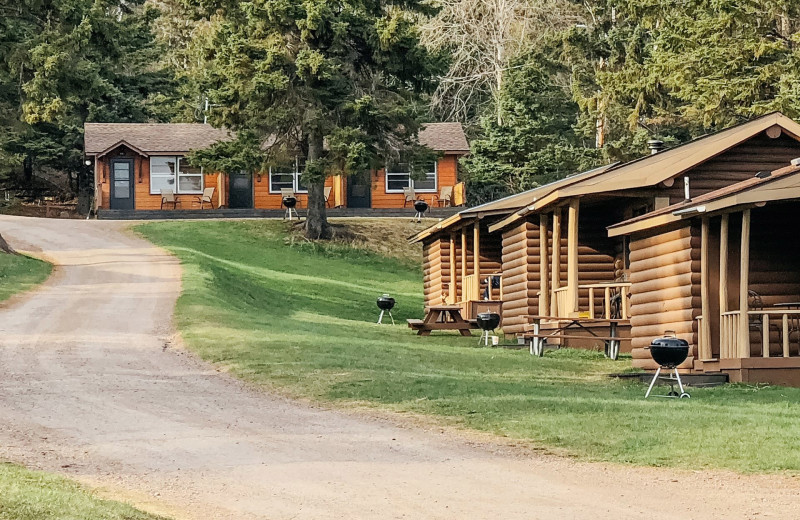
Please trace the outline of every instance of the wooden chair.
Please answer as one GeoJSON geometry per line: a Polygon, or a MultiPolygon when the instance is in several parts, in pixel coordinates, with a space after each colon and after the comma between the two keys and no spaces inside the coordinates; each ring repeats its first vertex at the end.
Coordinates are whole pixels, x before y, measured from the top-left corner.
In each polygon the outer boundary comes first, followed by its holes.
{"type": "Polygon", "coordinates": [[[325,187],[324,188],[324,199],[326,207],[330,207],[330,196],[332,191],[332,187],[331,186],[327,186],[325,187]]]}
{"type": "Polygon", "coordinates": [[[442,186],[438,195],[438,196],[435,195],[432,202],[437,205],[441,207],[445,207],[452,206],[453,186],[442,186]]]}
{"type": "Polygon", "coordinates": [[[417,200],[414,188],[410,187],[403,188],[403,193],[405,198],[403,207],[405,208],[408,203],[415,204],[413,203],[417,200]]]}
{"type": "Polygon", "coordinates": [[[281,191],[281,196],[282,198],[291,197],[296,198],[293,188],[281,188],[280,193],[281,191]]]}
{"type": "Polygon", "coordinates": [[[453,193],[452,206],[466,206],[466,195],[465,186],[464,182],[460,182],[454,186],[453,193]]]}
{"type": "Polygon", "coordinates": [[[174,194],[173,190],[169,189],[161,189],[161,209],[164,209],[165,204],[173,204],[173,209],[177,209],[177,205],[180,204],[180,200],[174,194]]]}
{"type": "MultiPolygon", "coordinates": [[[[751,290],[748,290],[748,309],[756,311],[764,309],[764,303],[761,295],[755,291],[751,290]]],[[[758,331],[759,335],[763,334],[763,323],[760,315],[751,315],[749,318],[749,329],[752,331],[758,331]]],[[[779,340],[779,343],[782,343],[782,328],[772,322],[769,329],[777,331],[779,340]]]]}
{"type": "Polygon", "coordinates": [[[205,188],[202,195],[194,198],[200,203],[200,208],[202,211],[204,203],[208,203],[212,209],[214,209],[213,202],[213,196],[215,189],[214,187],[208,187],[210,188],[205,188]]]}

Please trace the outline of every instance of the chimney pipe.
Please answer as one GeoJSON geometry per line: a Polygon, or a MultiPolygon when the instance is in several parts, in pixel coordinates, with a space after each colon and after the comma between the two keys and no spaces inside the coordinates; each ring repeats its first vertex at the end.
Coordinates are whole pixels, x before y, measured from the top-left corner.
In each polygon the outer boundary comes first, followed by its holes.
{"type": "Polygon", "coordinates": [[[651,150],[651,154],[655,154],[663,150],[665,146],[663,141],[656,139],[651,139],[653,140],[648,140],[647,144],[650,150],[651,150]]]}

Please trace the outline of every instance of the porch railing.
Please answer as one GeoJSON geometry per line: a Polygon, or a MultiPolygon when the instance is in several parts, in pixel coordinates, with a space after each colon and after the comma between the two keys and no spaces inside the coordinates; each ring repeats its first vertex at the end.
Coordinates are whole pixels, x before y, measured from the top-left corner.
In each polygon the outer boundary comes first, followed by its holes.
{"type": "Polygon", "coordinates": [[[479,289],[476,276],[473,274],[465,276],[464,277],[462,289],[462,301],[465,302],[479,300],[479,289]]]}
{"type": "Polygon", "coordinates": [[[607,319],[618,317],[622,319],[628,319],[630,313],[628,295],[631,282],[620,282],[618,283],[609,283],[585,285],[580,285],[578,289],[588,289],[589,311],[589,318],[594,319],[598,316],[595,309],[595,297],[596,291],[602,291],[604,296],[604,308],[600,317],[607,319]],[[618,303],[619,315],[613,314],[612,298],[619,296],[619,305],[618,303]]]}
{"type": "Polygon", "coordinates": [[[776,331],[781,349],[782,357],[790,358],[790,342],[792,333],[796,333],[800,334],[800,310],[762,310],[749,311],[748,313],[751,325],[750,328],[760,329],[761,337],[762,357],[770,357],[771,335],[771,331],[776,331]]]}
{"type": "Polygon", "coordinates": [[[738,347],[739,327],[741,311],[730,311],[721,314],[720,327],[720,359],[731,359],[739,357],[738,347]]]}
{"type": "Polygon", "coordinates": [[[552,296],[556,304],[557,317],[567,317],[567,294],[568,288],[567,286],[552,290],[552,296]]]}

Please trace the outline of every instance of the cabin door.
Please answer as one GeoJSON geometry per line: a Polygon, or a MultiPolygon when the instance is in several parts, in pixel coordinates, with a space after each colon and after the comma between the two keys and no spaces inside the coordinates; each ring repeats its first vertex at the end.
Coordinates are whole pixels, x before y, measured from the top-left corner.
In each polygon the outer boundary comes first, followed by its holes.
{"type": "Polygon", "coordinates": [[[130,210],[134,209],[134,160],[129,158],[123,159],[112,159],[110,166],[111,173],[110,194],[110,209],[126,209],[130,210]]]}
{"type": "Polygon", "coordinates": [[[347,180],[347,207],[352,208],[371,208],[371,180],[370,171],[365,171],[350,176],[347,180]]]}
{"type": "Polygon", "coordinates": [[[253,188],[252,175],[242,172],[229,174],[229,207],[232,208],[246,209],[253,208],[253,188]]]}

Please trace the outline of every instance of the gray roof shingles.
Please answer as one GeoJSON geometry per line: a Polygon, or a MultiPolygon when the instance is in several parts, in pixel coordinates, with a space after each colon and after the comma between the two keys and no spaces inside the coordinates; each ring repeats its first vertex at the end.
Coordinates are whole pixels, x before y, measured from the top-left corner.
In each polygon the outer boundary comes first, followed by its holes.
{"type": "Polygon", "coordinates": [[[467,153],[469,150],[469,146],[461,124],[456,122],[444,122],[442,123],[430,123],[423,126],[419,133],[419,142],[436,151],[451,152],[458,152],[467,153]]]}
{"type": "Polygon", "coordinates": [[[145,153],[174,152],[187,152],[192,150],[205,148],[217,142],[232,139],[231,133],[224,129],[217,129],[207,124],[184,123],[86,123],[84,139],[85,147],[85,153],[90,155],[105,152],[111,147],[123,141],[145,153]]]}

